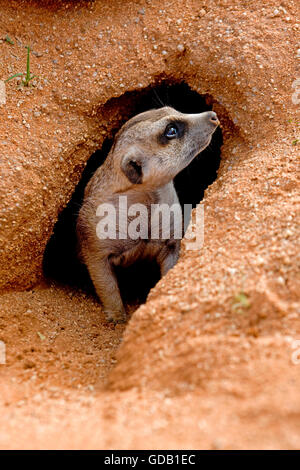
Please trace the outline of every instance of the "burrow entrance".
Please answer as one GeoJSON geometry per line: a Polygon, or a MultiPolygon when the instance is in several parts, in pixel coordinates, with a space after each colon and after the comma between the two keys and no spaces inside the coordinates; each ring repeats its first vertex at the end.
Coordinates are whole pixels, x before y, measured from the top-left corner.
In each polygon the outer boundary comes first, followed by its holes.
{"type": "MultiPolygon", "coordinates": [[[[84,290],[92,294],[94,290],[86,268],[78,260],[76,254],[76,225],[77,215],[83,199],[84,191],[86,185],[98,167],[103,163],[109,152],[113,142],[113,138],[107,138],[104,142],[101,149],[97,150],[89,159],[78,184],[69,203],[59,216],[54,228],[53,234],[46,247],[43,265],[44,273],[47,278],[84,290]]],[[[140,91],[128,92],[119,98],[112,98],[105,106],[105,114],[112,112],[115,121],[117,115],[119,126],[111,131],[113,136],[126,121],[135,115],[147,110],[168,105],[184,113],[199,113],[213,109],[213,99],[208,95],[203,96],[194,91],[185,83],[173,83],[163,82],[155,86],[151,86],[140,91]]],[[[216,179],[221,157],[222,132],[219,127],[213,135],[210,145],[193,160],[175,179],[175,187],[181,204],[192,204],[194,208],[203,198],[205,189],[216,179]]],[[[117,273],[121,293],[125,303],[136,306],[145,301],[149,291],[158,281],[160,277],[157,265],[142,262],[125,269],[120,269],[117,273]]]]}

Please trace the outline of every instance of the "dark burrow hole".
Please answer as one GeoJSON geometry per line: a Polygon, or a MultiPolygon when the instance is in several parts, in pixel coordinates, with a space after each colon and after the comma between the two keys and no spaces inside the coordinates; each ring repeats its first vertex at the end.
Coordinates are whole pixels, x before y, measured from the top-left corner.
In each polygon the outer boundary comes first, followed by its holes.
{"type": "MultiPolygon", "coordinates": [[[[106,139],[101,149],[97,150],[89,159],[83,172],[82,177],[65,209],[61,212],[55,225],[53,234],[46,247],[43,266],[45,277],[59,282],[94,294],[94,290],[86,268],[78,260],[76,254],[76,224],[77,216],[83,197],[85,186],[96,170],[104,161],[110,150],[113,139],[106,139]]],[[[154,87],[150,87],[138,92],[128,92],[119,98],[111,100],[105,105],[108,111],[117,109],[119,118],[119,127],[113,131],[113,135],[131,117],[144,111],[168,105],[184,113],[198,113],[213,109],[213,101],[210,96],[202,96],[190,89],[186,83],[175,84],[163,83],[154,87]]],[[[220,162],[222,139],[222,132],[219,127],[214,134],[210,145],[200,154],[175,178],[175,187],[181,204],[192,204],[194,208],[203,198],[205,189],[216,179],[220,162]]],[[[145,301],[149,291],[158,281],[160,277],[157,264],[142,261],[125,269],[119,268],[117,274],[122,297],[126,304],[135,306],[145,301]]]]}

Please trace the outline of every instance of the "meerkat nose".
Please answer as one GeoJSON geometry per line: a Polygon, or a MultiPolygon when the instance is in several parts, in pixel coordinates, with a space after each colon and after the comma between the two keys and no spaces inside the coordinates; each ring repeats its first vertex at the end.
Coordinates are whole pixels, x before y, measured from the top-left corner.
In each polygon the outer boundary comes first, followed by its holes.
{"type": "Polygon", "coordinates": [[[221,123],[219,121],[216,113],[212,111],[211,111],[209,112],[208,113],[208,118],[210,122],[217,126],[221,123]]]}

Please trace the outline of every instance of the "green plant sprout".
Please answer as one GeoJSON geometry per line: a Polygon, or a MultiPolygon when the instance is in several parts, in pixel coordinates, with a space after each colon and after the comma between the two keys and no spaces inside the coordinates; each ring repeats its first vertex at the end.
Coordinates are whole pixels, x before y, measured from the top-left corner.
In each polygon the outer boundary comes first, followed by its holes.
{"type": "Polygon", "coordinates": [[[14,45],[14,43],[12,39],[7,35],[6,34],[5,41],[9,44],[14,45]]]}
{"type": "Polygon", "coordinates": [[[32,75],[30,71],[30,48],[31,47],[27,46],[27,58],[26,69],[26,73],[17,73],[5,80],[6,83],[14,78],[20,77],[24,77],[22,81],[22,85],[28,87],[32,79],[36,78],[36,75],[32,75]]]}
{"type": "Polygon", "coordinates": [[[251,304],[248,296],[244,291],[240,291],[234,296],[232,304],[232,310],[240,314],[244,313],[245,310],[250,308],[251,304]]]}

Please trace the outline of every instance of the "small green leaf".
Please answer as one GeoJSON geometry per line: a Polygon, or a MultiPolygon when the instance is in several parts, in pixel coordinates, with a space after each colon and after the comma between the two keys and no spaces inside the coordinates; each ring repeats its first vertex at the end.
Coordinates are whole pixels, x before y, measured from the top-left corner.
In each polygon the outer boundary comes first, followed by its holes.
{"type": "Polygon", "coordinates": [[[5,37],[5,41],[10,44],[13,45],[14,45],[14,43],[11,38],[7,35],[5,37]]]}
{"type": "Polygon", "coordinates": [[[233,299],[232,308],[232,310],[237,312],[238,313],[243,313],[244,310],[250,308],[251,304],[248,295],[242,291],[241,291],[235,295],[233,299]]]}
{"type": "Polygon", "coordinates": [[[296,139],[292,141],[292,145],[294,145],[294,146],[298,144],[299,143],[299,139],[296,139]]]}
{"type": "Polygon", "coordinates": [[[41,340],[42,341],[44,341],[46,338],[43,334],[38,331],[37,334],[41,340]]]}
{"type": "Polygon", "coordinates": [[[27,46],[27,56],[26,73],[26,80],[30,81],[30,48],[31,47],[27,46]]]}
{"type": "Polygon", "coordinates": [[[16,73],[18,74],[15,74],[4,81],[7,82],[14,78],[23,76],[25,74],[21,73],[16,73]]]}

